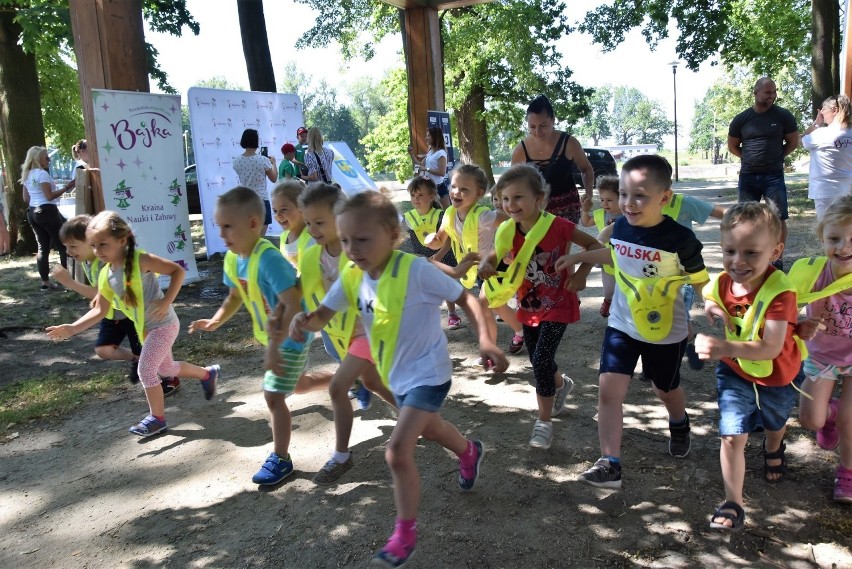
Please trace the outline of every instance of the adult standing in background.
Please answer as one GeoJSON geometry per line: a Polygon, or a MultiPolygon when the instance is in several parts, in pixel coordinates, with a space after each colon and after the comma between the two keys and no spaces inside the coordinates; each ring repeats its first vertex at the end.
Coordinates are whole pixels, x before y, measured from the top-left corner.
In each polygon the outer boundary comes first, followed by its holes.
{"type": "Polygon", "coordinates": [[[852,128],[852,104],[846,95],[837,95],[825,100],[813,124],[805,130],[801,139],[801,144],[810,154],[808,197],[814,200],[817,220],[821,220],[826,209],[838,198],[848,194],[852,191],[852,128]]]}
{"type": "Polygon", "coordinates": [[[88,168],[90,160],[87,143],[86,139],[81,139],[71,147],[72,157],[75,161],[74,169],[84,168],[82,169],[88,168]]]}
{"type": "Polygon", "coordinates": [[[427,145],[427,153],[422,155],[415,154],[412,145],[408,149],[412,160],[419,165],[420,175],[430,179],[434,182],[441,205],[445,209],[450,206],[449,191],[445,179],[447,172],[448,157],[442,129],[438,127],[432,127],[427,129],[425,140],[427,145]]]}
{"type": "MultiPolygon", "coordinates": [[[[796,120],[790,112],[774,104],[777,98],[776,84],[767,77],[761,77],[754,86],[754,105],[736,116],[729,125],[728,146],[730,153],[741,158],[741,166],[738,183],[738,201],[760,201],[762,197],[775,205],[782,221],[782,243],[786,243],[787,231],[786,220],[788,216],[786,187],[784,177],[784,159],[796,149],[799,143],[796,120]]],[[[783,260],[780,258],[772,263],[779,269],[783,269],[783,260]]]]}
{"type": "Polygon", "coordinates": [[[526,117],[529,135],[516,146],[512,154],[512,164],[531,163],[538,168],[550,188],[546,211],[576,223],[580,220],[581,204],[578,190],[573,175],[573,167],[575,163],[581,174],[585,191],[584,200],[591,200],[594,183],[594,170],[578,140],[565,132],[555,129],[555,114],[551,104],[546,96],[538,95],[530,103],[527,110],[526,117]]]}
{"type": "Polygon", "coordinates": [[[306,179],[308,182],[317,181],[332,184],[332,170],[334,155],[333,151],[323,146],[323,136],[319,128],[315,127],[311,127],[308,131],[307,136],[307,141],[308,147],[305,153],[305,161],[308,171],[306,179]]]}
{"type": "Polygon", "coordinates": [[[58,189],[49,172],[50,159],[45,147],[34,146],[29,149],[22,167],[22,176],[19,182],[23,185],[24,201],[29,203],[27,218],[34,232],[37,242],[37,254],[36,259],[38,271],[42,281],[41,290],[60,289],[59,285],[51,285],[49,278],[49,258],[51,246],[59,252],[61,266],[67,269],[67,258],[66,249],[59,238],[59,229],[66,221],[58,209],[59,199],[65,192],[75,188],[75,181],[71,180],[63,189],[58,189]]]}
{"type": "Polygon", "coordinates": [[[301,177],[304,179],[308,173],[307,167],[305,164],[305,153],[308,147],[307,142],[308,129],[304,126],[302,126],[297,129],[297,143],[295,146],[295,157],[294,162],[299,168],[301,177]]]}
{"type": "Polygon", "coordinates": [[[234,157],[232,165],[238,176],[240,185],[247,187],[255,191],[264,202],[266,211],[262,236],[266,231],[272,220],[270,199],[267,189],[267,179],[272,182],[276,182],[278,178],[278,171],[274,157],[261,155],[257,153],[259,145],[259,135],[256,129],[246,129],[242,134],[240,145],[244,150],[244,154],[234,157]]]}

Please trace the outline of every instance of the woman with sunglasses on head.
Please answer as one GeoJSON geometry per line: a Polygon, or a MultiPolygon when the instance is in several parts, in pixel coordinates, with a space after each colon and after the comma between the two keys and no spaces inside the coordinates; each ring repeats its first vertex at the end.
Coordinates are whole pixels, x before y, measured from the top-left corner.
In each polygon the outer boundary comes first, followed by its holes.
{"type": "Polygon", "coordinates": [[[824,102],[813,123],[803,133],[800,143],[810,154],[808,197],[814,200],[817,220],[821,220],[826,209],[838,198],[850,193],[852,186],[852,104],[846,95],[828,97],[824,102]]]}

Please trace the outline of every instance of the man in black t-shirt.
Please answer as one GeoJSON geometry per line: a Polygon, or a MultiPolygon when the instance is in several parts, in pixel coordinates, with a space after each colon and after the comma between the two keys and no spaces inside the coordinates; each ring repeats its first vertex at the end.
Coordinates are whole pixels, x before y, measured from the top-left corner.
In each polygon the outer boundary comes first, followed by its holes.
{"type": "MultiPolygon", "coordinates": [[[[774,204],[782,221],[782,243],[786,243],[787,230],[786,221],[788,217],[786,185],[784,179],[784,158],[795,150],[799,141],[796,120],[790,112],[774,104],[777,94],[775,83],[766,76],[756,82],[754,89],[755,105],[736,116],[730,124],[728,136],[728,149],[732,154],[741,158],[741,166],[738,183],[738,201],[760,201],[762,197],[774,204]]],[[[783,262],[780,257],[772,263],[783,271],[783,262]]]]}

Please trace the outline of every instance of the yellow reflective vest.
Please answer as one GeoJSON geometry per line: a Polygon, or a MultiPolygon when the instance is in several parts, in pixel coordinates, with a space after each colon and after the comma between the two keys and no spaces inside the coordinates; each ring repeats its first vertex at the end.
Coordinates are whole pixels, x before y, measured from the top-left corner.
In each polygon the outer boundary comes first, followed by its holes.
{"type": "MultiPolygon", "coordinates": [[[[457,214],[456,208],[452,206],[448,207],[445,211],[441,227],[451,240],[452,249],[457,262],[461,261],[467,253],[478,252],[479,224],[479,218],[483,211],[491,211],[486,206],[476,205],[469,212],[464,221],[462,234],[460,236],[455,228],[455,221],[457,214]]],[[[467,289],[473,287],[476,282],[478,266],[473,266],[460,281],[467,289]]]]}
{"type": "Polygon", "coordinates": [[[307,230],[304,227],[297,240],[297,251],[294,259],[286,250],[286,246],[290,231],[285,230],[280,237],[280,250],[285,259],[298,270],[299,264],[299,258],[304,251],[311,237],[307,230]]]}
{"type": "MultiPolygon", "coordinates": [[[[83,265],[85,273],[90,285],[97,288],[99,285],[99,276],[100,272],[103,267],[100,260],[96,257],[90,262],[84,262],[83,265]]],[[[105,317],[108,319],[114,319],[115,315],[114,303],[110,303],[110,307],[105,317]]]]}
{"type": "Polygon", "coordinates": [[[801,307],[820,299],[825,298],[852,288],[852,274],[848,274],[834,281],[820,291],[813,291],[813,288],[827,261],[827,257],[821,256],[799,259],[794,263],[789,272],[788,276],[797,291],[797,303],[801,307]]]}
{"type": "Polygon", "coordinates": [[[420,215],[417,211],[413,209],[405,213],[404,217],[409,227],[413,232],[422,246],[426,247],[425,239],[428,235],[435,232],[438,228],[438,220],[442,210],[433,207],[425,216],[420,215]]]}
{"type": "Polygon", "coordinates": [[[684,197],[680,194],[672,193],[671,198],[663,208],[662,214],[668,216],[677,221],[683,204],[684,197]]]}
{"type": "Polygon", "coordinates": [[[142,284],[142,276],[139,262],[140,256],[145,252],[141,249],[135,248],[132,272],[132,281],[123,283],[125,287],[129,284],[136,299],[136,306],[130,306],[124,302],[124,299],[115,294],[109,283],[109,265],[104,265],[99,272],[98,281],[98,290],[111,305],[116,307],[133,321],[139,340],[143,342],[145,335],[145,311],[144,294],[142,284]]]}
{"type": "MultiPolygon", "coordinates": [[[[390,387],[390,374],[401,322],[404,304],[407,296],[410,267],[416,256],[398,251],[394,251],[378,282],[375,301],[373,306],[374,314],[369,334],[371,353],[377,369],[385,385],[390,387]]],[[[359,290],[364,273],[352,264],[341,272],[342,286],[351,306],[357,307],[359,290]]]]}
{"type": "Polygon", "coordinates": [[[260,238],[254,246],[249,258],[247,270],[246,286],[247,290],[243,288],[239,278],[237,265],[238,255],[230,251],[227,252],[224,259],[223,270],[238,291],[244,305],[251,316],[253,327],[253,334],[257,341],[264,345],[268,344],[267,323],[268,315],[266,311],[266,304],[260,287],[258,278],[260,259],[264,251],[275,248],[273,244],[267,240],[260,238]]]}

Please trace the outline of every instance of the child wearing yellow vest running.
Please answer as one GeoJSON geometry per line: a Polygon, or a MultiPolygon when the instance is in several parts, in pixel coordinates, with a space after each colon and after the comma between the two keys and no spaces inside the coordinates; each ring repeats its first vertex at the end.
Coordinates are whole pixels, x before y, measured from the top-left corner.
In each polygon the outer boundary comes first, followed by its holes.
{"type": "Polygon", "coordinates": [[[827,209],[817,227],[817,234],[823,243],[825,256],[801,259],[792,266],[789,276],[797,288],[799,305],[806,304],[806,312],[809,319],[820,323],[820,329],[807,341],[808,357],[804,364],[804,371],[808,379],[803,386],[803,394],[800,398],[799,421],[803,427],[815,431],[817,444],[823,449],[832,450],[839,447],[839,463],[835,471],[834,500],[843,503],[852,503],[852,386],[847,382],[852,381],[852,322],[847,307],[852,306],[852,196],[846,195],[833,202],[827,209]],[[836,389],[840,391],[840,397],[832,397],[836,389]]]}
{"type": "Polygon", "coordinates": [[[589,251],[561,258],[556,265],[557,270],[564,270],[579,262],[612,263],[615,267],[617,284],[601,352],[598,412],[598,428],[602,457],[580,476],[580,481],[597,487],[620,488],[622,479],[621,449],[623,426],[623,403],[637,363],[641,357],[644,373],[651,380],[656,396],[665,404],[669,420],[669,454],[681,458],[688,454],[691,443],[689,422],[686,410],[686,396],[680,381],[680,365],[687,338],[687,322],[681,290],[683,282],[704,283],[708,278],[701,252],[702,244],[693,233],[661,213],[671,194],[669,169],[665,160],[658,155],[641,155],[629,159],[623,166],[620,181],[619,206],[623,214],[612,226],[611,249],[589,251]]]}
{"type": "Polygon", "coordinates": [[[87,230],[87,237],[103,267],[98,277],[98,292],[92,309],[74,323],[47,327],[48,336],[55,340],[64,340],[90,328],[105,317],[113,303],[134,322],[138,336],[143,338],[138,370],[149,407],[149,414],[128,431],[143,438],[167,431],[164,407],[164,395],[158,375],[165,377],[177,376],[199,379],[206,399],[210,400],[215,394],[220,367],[215,365],[204,368],[185,362],[175,362],[172,355],[172,347],[180,329],[179,321],[172,305],[184,280],[184,269],[177,263],[137,249],[135,237],[128,223],[113,211],[103,211],[93,218],[87,230]],[[158,273],[169,278],[169,288],[163,293],[156,278],[158,273]]]}
{"type": "MultiPolygon", "coordinates": [[[[444,215],[444,211],[440,204],[437,188],[431,179],[417,176],[409,183],[408,190],[413,209],[403,214],[403,224],[408,230],[413,254],[430,257],[435,253],[425,245],[426,237],[439,229],[444,215]]],[[[462,322],[456,311],[455,304],[447,300],[448,318],[448,329],[455,330],[462,327],[462,322]]],[[[448,252],[440,261],[447,266],[455,266],[456,262],[452,254],[448,252]]]]}
{"type": "Polygon", "coordinates": [[[587,250],[598,249],[602,247],[592,236],[576,229],[575,224],[563,218],[554,216],[544,211],[547,198],[545,183],[538,169],[525,163],[512,167],[502,174],[496,186],[502,194],[503,208],[510,217],[498,227],[495,243],[496,250],[480,263],[479,276],[487,281],[482,285],[490,302],[498,305],[517,292],[519,300],[518,318],[524,326],[524,336],[536,383],[538,415],[529,444],[533,448],[549,449],[553,436],[552,416],[560,415],[573,385],[571,378],[559,372],[555,359],[555,353],[569,323],[577,322],[580,317],[577,291],[582,290],[592,265],[584,264],[573,275],[554,270],[555,261],[569,252],[573,243],[587,250]],[[502,273],[502,282],[496,283],[498,259],[509,268],[502,273]]]}
{"type": "Polygon", "coordinates": [[[509,363],[490,338],[479,302],[464,290],[462,285],[422,258],[395,251],[401,234],[396,207],[385,195],[368,191],[354,196],[339,207],[337,221],[342,242],[354,265],[346,268],[316,311],[293,317],[290,332],[298,341],[305,330],[319,331],[337,312],[356,307],[364,322],[382,379],[392,390],[400,411],[385,454],[392,475],[397,517],[394,531],[387,543],[375,556],[373,564],[385,567],[402,567],[416,548],[416,521],[420,498],[420,479],[414,459],[419,436],[435,441],[459,457],[459,486],[464,492],[473,489],[479,475],[484,450],[481,442],[466,439],[457,428],[440,417],[440,409],[451,385],[452,363],[449,356],[446,336],[441,328],[439,305],[449,298],[461,306],[477,330],[483,359],[492,361],[496,371],[504,371],[509,363]]]}
{"type": "Polygon", "coordinates": [[[305,222],[298,205],[299,196],[305,188],[305,184],[298,180],[291,178],[276,185],[271,194],[271,201],[272,213],[275,219],[284,230],[280,237],[280,249],[285,258],[294,268],[298,267],[299,255],[308,247],[315,243],[305,228],[305,222]]]}
{"type": "MultiPolygon", "coordinates": [[[[486,174],[478,165],[465,164],[454,169],[450,189],[451,206],[446,210],[440,229],[426,238],[425,245],[438,252],[432,259],[440,259],[451,246],[456,260],[464,258],[468,253],[478,253],[481,257],[493,249],[493,241],[497,226],[508,218],[505,212],[492,210],[485,206],[478,205],[478,200],[484,196],[488,188],[488,180],[486,174]]],[[[505,304],[493,309],[514,331],[508,350],[512,355],[520,352],[524,347],[523,329],[513,310],[505,304]]],[[[488,302],[483,291],[479,296],[481,307],[485,313],[491,339],[496,342],[497,334],[497,325],[495,317],[487,307],[488,302]]],[[[478,267],[473,266],[461,281],[465,288],[475,293],[478,267]]]]}
{"type": "Polygon", "coordinates": [[[251,481],[262,486],[276,485],[293,472],[293,464],[289,452],[292,418],[285,398],[292,393],[304,393],[326,387],[332,375],[323,373],[302,374],[307,360],[311,336],[304,344],[275,336],[268,331],[267,320],[271,313],[286,326],[294,314],[304,309],[294,267],[288,263],[272,243],[261,237],[264,225],[265,205],[257,193],[246,187],[238,186],[219,196],[215,212],[215,220],[222,238],[229,250],[224,259],[223,282],[231,290],[212,318],[193,321],[189,328],[190,333],[197,331],[213,332],[218,329],[244,306],[252,317],[254,337],[266,348],[266,371],[263,381],[263,392],[270,414],[273,439],[273,449],[251,481]]]}
{"type": "MultiPolygon", "coordinates": [[[[64,223],[59,231],[59,239],[66,248],[68,256],[81,263],[89,285],[77,282],[63,266],[57,265],[52,268],[52,276],[62,285],[91,300],[96,297],[99,271],[102,267],[86,237],[86,232],[91,219],[90,215],[78,215],[64,223]]],[[[111,308],[105,318],[101,320],[95,346],[95,354],[102,359],[124,361],[128,362],[129,380],[134,385],[139,382],[138,367],[138,359],[142,347],[137,334],[134,323],[119,310],[111,308]],[[121,343],[126,337],[131,349],[121,347],[121,343]]],[[[164,396],[169,396],[180,388],[180,380],[176,377],[160,378],[164,396]]]]}
{"type": "MultiPolygon", "coordinates": [[[[592,202],[590,198],[583,198],[581,204],[581,226],[586,227],[596,226],[599,233],[614,222],[622,213],[618,206],[619,188],[619,180],[617,176],[601,176],[598,180],[597,190],[601,204],[601,208],[592,211],[592,202]]],[[[608,265],[603,265],[601,275],[604,300],[599,310],[601,317],[608,317],[615,285],[612,267],[608,265]]]]}
{"type": "Polygon", "coordinates": [[[795,289],[785,274],[769,265],[782,254],[781,222],[773,206],[754,202],[740,202],[727,211],[721,222],[721,241],[723,272],[704,288],[705,310],[710,322],[719,317],[724,323],[726,339],[698,334],[694,343],[699,358],[721,360],[716,369],[721,442],[720,460],[726,500],[715,510],[710,519],[710,528],[726,530],[742,530],[745,518],[743,489],[746,469],[745,446],[749,435],[759,424],[766,430],[763,443],[764,479],[771,483],[779,482],[786,472],[784,435],[788,418],[797,398],[794,381],[800,373],[801,353],[794,334],[798,318],[795,289]]]}
{"type": "MultiPolygon", "coordinates": [[[[331,457],[313,479],[316,484],[333,484],[354,465],[349,443],[354,417],[354,413],[348,392],[357,378],[361,378],[362,386],[394,406],[393,397],[381,380],[371,355],[368,340],[358,313],[353,309],[342,314],[321,331],[326,353],[341,364],[328,386],[333,409],[335,432],[335,449],[331,457]]],[[[338,186],[314,182],[299,196],[299,203],[308,231],[317,244],[305,250],[300,259],[302,293],[309,311],[316,309],[341,272],[350,262],[343,250],[336,226],[335,207],[346,199],[338,186]]]]}

